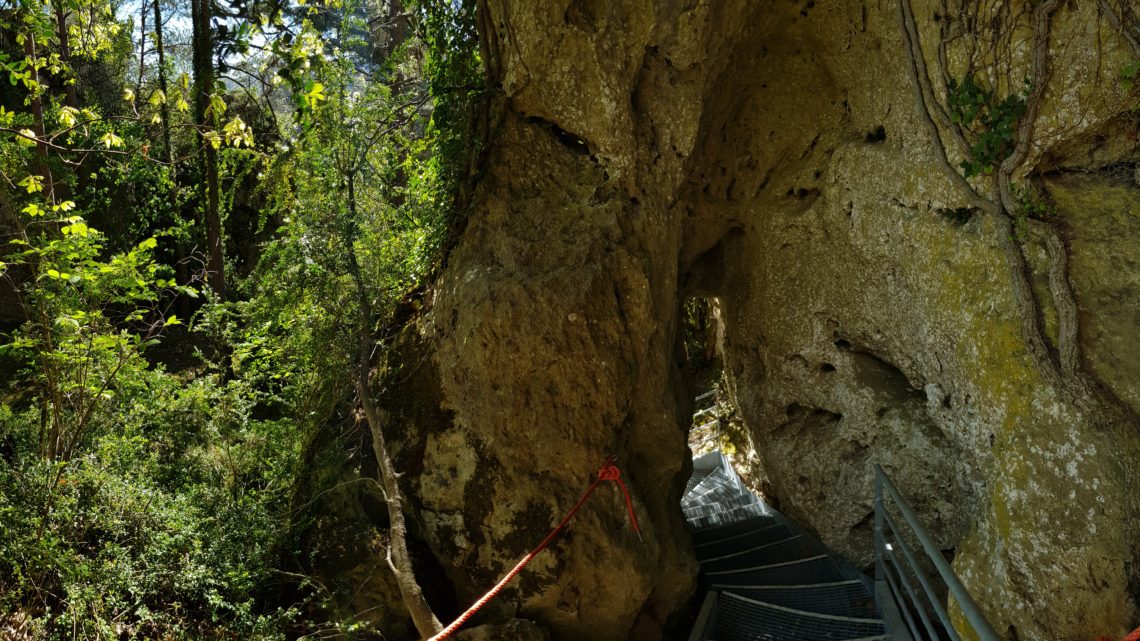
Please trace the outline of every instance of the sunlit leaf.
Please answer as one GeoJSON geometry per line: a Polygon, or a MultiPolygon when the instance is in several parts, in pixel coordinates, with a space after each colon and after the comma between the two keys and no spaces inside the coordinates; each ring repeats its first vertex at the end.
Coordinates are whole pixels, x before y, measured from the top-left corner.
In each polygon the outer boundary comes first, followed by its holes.
{"type": "Polygon", "coordinates": [[[114,133],[112,132],[107,132],[98,140],[108,149],[117,148],[123,146],[123,139],[114,133]]]}
{"type": "Polygon", "coordinates": [[[30,129],[25,128],[20,130],[16,138],[17,143],[23,146],[30,147],[36,145],[36,135],[34,131],[30,129]]]}
{"type": "Polygon", "coordinates": [[[19,182],[18,185],[25,188],[26,192],[30,194],[39,192],[43,190],[43,177],[33,174],[26,177],[19,182]]]}
{"type": "Polygon", "coordinates": [[[65,128],[70,128],[75,126],[78,121],[79,112],[76,108],[65,106],[60,109],[58,117],[59,125],[65,128]]]}

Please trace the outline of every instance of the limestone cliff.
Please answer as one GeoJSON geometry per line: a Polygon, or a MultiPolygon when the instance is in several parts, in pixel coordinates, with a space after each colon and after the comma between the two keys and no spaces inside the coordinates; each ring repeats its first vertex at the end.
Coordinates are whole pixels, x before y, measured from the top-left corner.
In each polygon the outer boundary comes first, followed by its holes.
{"type": "Polygon", "coordinates": [[[1140,471],[1139,189],[1135,181],[1138,95],[1121,84],[1120,70],[1139,57],[1135,6],[1120,1],[979,3],[935,0],[735,1],[486,0],[481,8],[491,74],[501,93],[494,132],[466,225],[417,330],[434,407],[398,416],[407,431],[400,458],[427,542],[465,603],[480,594],[572,504],[606,454],[617,454],[630,481],[646,541],[628,531],[619,498],[604,487],[565,536],[497,606],[500,614],[533,618],[559,639],[655,639],[692,590],[695,569],[676,505],[688,467],[685,434],[691,404],[676,364],[677,312],[687,295],[717,296],[724,310],[726,360],[734,394],[766,476],[785,510],[857,562],[869,559],[872,463],[883,464],[914,503],[999,631],[1011,640],[1074,640],[1119,634],[1137,623],[1140,471]],[[962,116],[949,97],[969,76],[986,89],[992,114],[1006,95],[1023,109],[1011,122],[980,124],[962,116]],[[983,162],[985,139],[999,147],[987,174],[964,179],[960,162],[983,162]]]}

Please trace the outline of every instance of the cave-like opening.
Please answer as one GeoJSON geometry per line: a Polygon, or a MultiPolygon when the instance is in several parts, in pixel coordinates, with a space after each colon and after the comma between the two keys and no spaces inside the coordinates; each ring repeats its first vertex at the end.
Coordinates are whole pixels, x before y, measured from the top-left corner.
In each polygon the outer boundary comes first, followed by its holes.
{"type": "Polygon", "coordinates": [[[684,298],[680,306],[677,354],[691,405],[691,420],[688,426],[688,446],[694,458],[716,450],[722,452],[737,470],[748,487],[761,494],[769,494],[763,490],[762,478],[757,474],[759,467],[756,460],[756,450],[742,416],[736,405],[733,385],[724,367],[725,331],[723,304],[718,296],[707,294],[694,294],[684,298]]]}

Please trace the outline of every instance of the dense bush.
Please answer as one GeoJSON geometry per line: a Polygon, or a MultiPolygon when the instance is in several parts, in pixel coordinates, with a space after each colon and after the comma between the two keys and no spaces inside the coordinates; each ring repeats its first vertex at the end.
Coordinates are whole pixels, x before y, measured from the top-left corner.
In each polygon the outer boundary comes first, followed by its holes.
{"type": "Polygon", "coordinates": [[[0,405],[0,436],[5,464],[0,467],[0,611],[11,613],[8,623],[36,639],[78,635],[84,638],[204,638],[226,631],[244,638],[272,638],[280,634],[280,623],[294,614],[276,607],[267,612],[258,602],[259,591],[272,580],[275,546],[285,529],[288,483],[297,454],[297,437],[288,421],[261,421],[251,418],[252,402],[241,384],[222,384],[215,376],[204,376],[188,382],[142,364],[121,373],[113,404],[105,409],[103,422],[81,454],[67,461],[39,457],[40,410],[34,406],[18,411],[0,405]]]}

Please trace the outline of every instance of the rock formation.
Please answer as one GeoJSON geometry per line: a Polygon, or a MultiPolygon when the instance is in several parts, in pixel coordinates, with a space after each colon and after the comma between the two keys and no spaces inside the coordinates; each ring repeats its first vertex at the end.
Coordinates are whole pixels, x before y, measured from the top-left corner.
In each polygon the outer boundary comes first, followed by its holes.
{"type": "Polygon", "coordinates": [[[1132,173],[1137,163],[1137,94],[1121,83],[1120,70],[1139,57],[1135,8],[1119,1],[978,3],[939,0],[650,2],[585,0],[530,2],[487,1],[480,7],[491,75],[501,91],[486,160],[472,199],[467,225],[416,329],[419,358],[400,394],[426,399],[393,415],[405,431],[398,457],[424,538],[464,602],[473,600],[549,530],[584,489],[606,454],[617,454],[633,491],[646,542],[630,532],[617,491],[603,486],[562,539],[495,606],[499,615],[536,620],[556,639],[655,639],[692,591],[695,567],[676,505],[689,466],[685,438],[692,397],[676,367],[677,311],[688,296],[716,296],[724,309],[726,369],[766,477],[787,512],[858,563],[869,560],[872,464],[881,463],[913,502],[1000,633],[1012,640],[1073,640],[1120,634],[1138,623],[1140,519],[1140,358],[1140,190],[1132,173]],[[1014,113],[1007,123],[974,121],[950,102],[969,76],[990,95],[975,93],[993,114],[1014,113]],[[973,161],[989,172],[963,179],[961,163],[973,161]],[[987,160],[984,142],[1001,151],[987,160]]]}

